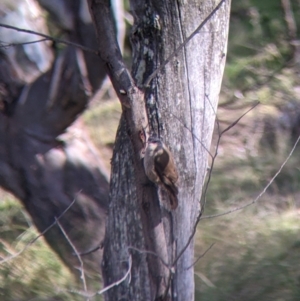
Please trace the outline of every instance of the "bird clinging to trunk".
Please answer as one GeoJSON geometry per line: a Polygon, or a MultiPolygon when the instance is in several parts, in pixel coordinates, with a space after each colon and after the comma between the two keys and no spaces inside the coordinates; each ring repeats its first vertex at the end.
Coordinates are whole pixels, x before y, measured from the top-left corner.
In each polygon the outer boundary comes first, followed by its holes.
{"type": "Polygon", "coordinates": [[[149,179],[151,181],[158,185],[167,192],[170,198],[170,203],[171,209],[176,209],[178,205],[178,188],[176,184],[178,180],[178,174],[172,154],[163,142],[158,138],[154,136],[150,136],[147,140],[145,150],[143,151],[144,157],[144,167],[146,175],[149,179]]]}

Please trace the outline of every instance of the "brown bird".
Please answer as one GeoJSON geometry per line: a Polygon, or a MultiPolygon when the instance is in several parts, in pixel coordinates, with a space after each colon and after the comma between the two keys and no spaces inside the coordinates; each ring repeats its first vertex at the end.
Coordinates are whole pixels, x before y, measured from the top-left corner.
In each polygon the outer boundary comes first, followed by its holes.
{"type": "Polygon", "coordinates": [[[170,202],[171,209],[176,209],[178,205],[178,188],[176,184],[178,178],[178,174],[173,157],[170,151],[166,146],[158,137],[150,136],[146,144],[144,152],[144,166],[145,172],[150,181],[151,181],[163,188],[168,194],[170,198],[170,202]]]}

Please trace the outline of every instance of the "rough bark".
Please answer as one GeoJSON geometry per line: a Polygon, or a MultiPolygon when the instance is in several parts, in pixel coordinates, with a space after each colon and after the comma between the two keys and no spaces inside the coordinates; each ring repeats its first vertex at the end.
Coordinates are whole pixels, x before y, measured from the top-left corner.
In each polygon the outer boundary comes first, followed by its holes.
{"type": "Polygon", "coordinates": [[[230,1],[222,1],[220,6],[198,34],[174,56],[164,68],[150,82],[148,87],[142,86],[148,77],[186,40],[199,25],[215,8],[215,1],[143,1],[131,1],[131,11],[135,20],[132,32],[133,56],[132,77],[123,62],[112,28],[112,20],[109,1],[88,0],[89,6],[96,28],[100,53],[123,106],[123,114],[116,141],[112,165],[110,201],[104,248],[103,269],[104,286],[111,284],[122,278],[127,271],[129,258],[132,258],[131,278],[112,288],[105,295],[106,300],[194,300],[194,280],[193,267],[189,268],[193,261],[193,240],[182,254],[182,252],[192,234],[200,207],[200,198],[206,172],[208,155],[226,54],[230,1]],[[180,176],[179,195],[179,207],[174,211],[169,211],[165,201],[165,196],[146,180],[139,154],[142,146],[139,134],[144,128],[148,136],[150,130],[161,136],[173,152],[180,176]]]}
{"type": "MultiPolygon", "coordinates": [[[[101,156],[94,148],[81,123],[72,124],[87,106],[92,91],[96,91],[106,75],[101,59],[90,53],[84,53],[78,49],[67,47],[57,56],[52,68],[46,73],[37,78],[33,83],[27,84],[21,81],[6,55],[0,55],[0,186],[15,195],[22,202],[32,218],[39,231],[44,231],[75,199],[75,203],[61,219],[61,224],[80,253],[96,247],[104,237],[109,184],[108,180],[109,174],[102,162],[101,156]]],[[[73,271],[78,273],[79,262],[68,242],[59,228],[55,226],[44,235],[50,245],[73,271]]],[[[79,6],[73,1],[69,12],[77,22],[70,33],[70,39],[83,45],[95,48],[95,33],[91,29],[92,24],[74,16],[79,15],[79,6]]],[[[100,266],[95,264],[101,261],[101,250],[84,257],[86,271],[90,268],[99,272],[100,266]]]]}

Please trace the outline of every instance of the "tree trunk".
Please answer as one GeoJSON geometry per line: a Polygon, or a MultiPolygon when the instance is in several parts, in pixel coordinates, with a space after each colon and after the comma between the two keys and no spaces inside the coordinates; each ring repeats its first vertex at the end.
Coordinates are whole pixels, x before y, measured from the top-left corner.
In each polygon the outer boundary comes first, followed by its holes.
{"type": "MultiPolygon", "coordinates": [[[[72,124],[88,105],[92,91],[98,89],[106,75],[101,59],[94,54],[71,47],[66,47],[56,58],[51,70],[41,75],[31,84],[24,83],[20,78],[20,72],[16,72],[11,62],[14,59],[0,52],[0,186],[15,195],[22,203],[30,215],[38,230],[42,232],[55,222],[56,218],[75,200],[72,206],[61,219],[60,223],[79,252],[87,251],[99,245],[104,236],[109,187],[108,181],[109,173],[102,162],[102,158],[93,146],[80,121],[72,124]]],[[[69,19],[76,20],[73,28],[68,28],[72,40],[87,47],[95,48],[96,41],[92,23],[80,19],[79,5],[80,1],[71,1],[68,8],[69,19]]],[[[74,273],[78,274],[79,259],[71,254],[75,253],[59,228],[55,226],[44,234],[48,242],[74,273]]],[[[101,261],[102,255],[99,251],[84,257],[86,271],[90,268],[100,273],[100,266],[94,263],[101,261]]],[[[14,36],[15,31],[10,31],[5,36],[14,36]]],[[[54,50],[45,44],[49,53],[54,50]]],[[[20,68],[29,64],[27,60],[20,68]]],[[[29,35],[32,40],[36,40],[35,36],[29,35]]],[[[18,59],[25,58],[18,53],[18,59]]],[[[20,51],[21,45],[15,51],[20,51]]]]}
{"type": "Polygon", "coordinates": [[[207,167],[207,162],[218,99],[226,56],[230,1],[221,1],[216,8],[215,1],[189,1],[131,0],[131,11],[134,17],[134,24],[131,35],[133,51],[132,79],[124,64],[114,35],[109,1],[88,0],[97,32],[101,57],[105,62],[110,77],[123,106],[123,113],[116,140],[112,165],[110,201],[104,248],[103,269],[104,286],[118,282],[130,270],[130,277],[106,292],[105,300],[174,300],[185,301],[194,299],[194,279],[193,264],[194,246],[192,237],[196,222],[199,218],[201,194],[207,167]],[[147,135],[153,131],[169,146],[174,156],[180,176],[179,189],[179,207],[173,211],[168,207],[168,197],[146,178],[140,156],[142,145],[140,134],[144,129],[147,135]],[[190,40],[189,37],[211,12],[204,26],[190,40]],[[162,66],[153,76],[149,75],[162,66]]]}

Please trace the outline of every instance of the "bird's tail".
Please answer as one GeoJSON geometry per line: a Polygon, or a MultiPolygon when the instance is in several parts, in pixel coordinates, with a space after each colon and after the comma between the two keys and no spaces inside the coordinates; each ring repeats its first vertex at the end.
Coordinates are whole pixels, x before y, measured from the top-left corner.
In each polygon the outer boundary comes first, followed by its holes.
{"type": "Polygon", "coordinates": [[[178,206],[178,199],[177,195],[174,194],[169,192],[170,200],[170,206],[172,210],[175,210],[178,206]]]}

